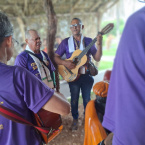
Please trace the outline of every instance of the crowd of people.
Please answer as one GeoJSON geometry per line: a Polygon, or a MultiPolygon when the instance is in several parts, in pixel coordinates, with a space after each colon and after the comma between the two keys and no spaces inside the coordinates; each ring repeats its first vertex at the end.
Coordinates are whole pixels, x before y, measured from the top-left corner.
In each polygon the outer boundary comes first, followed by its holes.
{"type": "MultiPolygon", "coordinates": [[[[0,11],[0,90],[0,104],[18,113],[31,122],[33,123],[32,112],[37,113],[42,108],[48,111],[63,115],[68,115],[71,111],[72,117],[72,122],[70,126],[71,130],[78,130],[78,116],[79,118],[78,104],[79,96],[81,91],[83,100],[84,112],[85,117],[85,109],[87,104],[91,99],[91,91],[94,80],[89,71],[87,63],[93,58],[97,62],[101,60],[102,54],[102,34],[97,34],[97,43],[90,47],[90,48],[86,54],[86,62],[78,70],[78,77],[74,81],[68,82],[71,95],[71,100],[70,105],[64,95],[55,91],[55,70],[56,70],[47,53],[47,49],[46,38],[41,43],[41,38],[37,30],[31,29],[26,31],[25,36],[25,43],[22,43],[23,51],[16,57],[14,66],[7,65],[7,61],[9,61],[13,55],[13,52],[15,40],[13,37],[14,29],[7,15],[0,11]],[[44,47],[44,52],[41,48],[42,43],[44,47]]],[[[145,53],[145,43],[144,39],[145,35],[145,31],[144,27],[145,21],[145,7],[144,7],[129,17],[125,26],[118,48],[111,76],[108,93],[105,113],[102,126],[111,132],[111,144],[116,145],[138,145],[145,144],[144,134],[145,130],[144,120],[145,116],[144,114],[145,92],[145,63],[144,59],[145,53]]],[[[73,18],[70,23],[71,36],[62,40],[60,36],[56,37],[55,53],[54,58],[57,65],[62,65],[69,70],[77,69],[73,59],[70,59],[78,49],[82,51],[92,42],[91,38],[82,35],[82,31],[84,28],[83,22],[78,18],[73,18]],[[66,59],[63,59],[64,54],[66,59]]],[[[14,122],[0,115],[0,144],[5,145],[39,145],[43,144],[41,139],[37,132],[33,127],[14,122]]],[[[103,141],[105,145],[109,145],[108,140],[103,141]]]]}

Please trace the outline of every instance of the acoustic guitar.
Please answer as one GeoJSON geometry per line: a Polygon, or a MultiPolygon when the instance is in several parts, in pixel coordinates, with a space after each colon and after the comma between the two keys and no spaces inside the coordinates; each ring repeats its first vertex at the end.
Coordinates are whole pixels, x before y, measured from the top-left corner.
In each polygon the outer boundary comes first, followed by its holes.
{"type": "MultiPolygon", "coordinates": [[[[97,40],[96,36],[92,41],[83,51],[79,50],[79,49],[74,51],[72,55],[69,59],[65,59],[68,60],[72,60],[73,62],[76,66],[75,68],[70,70],[71,69],[69,69],[63,65],[58,65],[58,70],[59,74],[63,77],[62,78],[68,82],[72,82],[73,81],[77,78],[78,74],[78,71],[80,67],[84,65],[87,61],[87,57],[86,55],[88,51],[94,44],[97,40]]],[[[113,29],[114,25],[113,23],[110,23],[104,27],[101,31],[102,32],[99,32],[97,33],[103,35],[108,33],[109,32],[113,29]]]]}

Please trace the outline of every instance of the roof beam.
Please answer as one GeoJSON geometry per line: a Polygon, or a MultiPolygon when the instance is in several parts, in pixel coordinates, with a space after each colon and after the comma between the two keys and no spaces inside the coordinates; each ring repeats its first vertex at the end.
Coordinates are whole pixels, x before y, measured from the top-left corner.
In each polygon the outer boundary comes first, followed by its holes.
{"type": "Polygon", "coordinates": [[[107,10],[114,6],[118,1],[119,3],[119,0],[114,0],[116,1],[112,2],[113,3],[109,5],[106,9],[107,10]]]}
{"type": "Polygon", "coordinates": [[[95,2],[97,3],[95,4],[90,8],[90,12],[95,10],[102,2],[101,1],[97,1],[99,2],[95,2]]]}
{"type": "Polygon", "coordinates": [[[28,4],[28,0],[24,0],[24,13],[27,14],[28,4]]]}
{"type": "Polygon", "coordinates": [[[75,9],[82,0],[77,0],[76,2],[71,9],[70,13],[74,12],[75,9]]]}

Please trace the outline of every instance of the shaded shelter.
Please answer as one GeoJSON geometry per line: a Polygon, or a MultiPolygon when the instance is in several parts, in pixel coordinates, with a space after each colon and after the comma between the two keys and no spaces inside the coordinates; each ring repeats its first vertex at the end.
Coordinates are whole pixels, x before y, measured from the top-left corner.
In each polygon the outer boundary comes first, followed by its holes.
{"type": "MultiPolygon", "coordinates": [[[[18,36],[22,35],[22,43],[25,39],[25,31],[27,27],[27,23],[33,20],[31,19],[35,17],[39,20],[43,17],[47,17],[48,22],[46,27],[48,28],[47,31],[47,42],[48,54],[57,69],[57,67],[53,59],[54,53],[53,47],[54,48],[55,37],[57,30],[57,19],[61,17],[68,16],[70,20],[74,15],[77,16],[81,15],[82,16],[88,17],[92,14],[95,14],[97,18],[97,30],[99,30],[103,13],[116,4],[119,0],[69,0],[71,1],[65,0],[40,0],[26,0],[22,1],[16,0],[6,0],[4,1],[0,0],[0,10],[4,12],[9,15],[9,17],[18,23],[19,27],[19,32],[16,33],[20,34],[18,36]]],[[[58,79],[58,73],[56,68],[56,79],[58,79]]],[[[59,86],[59,84],[57,89],[58,91],[59,86]]]]}

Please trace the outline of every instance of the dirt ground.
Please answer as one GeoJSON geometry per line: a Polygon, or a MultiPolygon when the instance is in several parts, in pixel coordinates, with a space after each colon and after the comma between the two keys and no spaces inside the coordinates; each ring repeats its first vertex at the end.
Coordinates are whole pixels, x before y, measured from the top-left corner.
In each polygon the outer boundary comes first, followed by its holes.
{"type": "Polygon", "coordinates": [[[63,129],[61,133],[49,143],[46,145],[83,145],[84,139],[84,130],[83,119],[84,117],[83,112],[84,108],[83,110],[83,104],[80,104],[79,107],[79,125],[78,130],[72,131],[71,132],[70,127],[72,122],[72,118],[71,113],[67,116],[63,117],[62,118],[63,129]]]}

